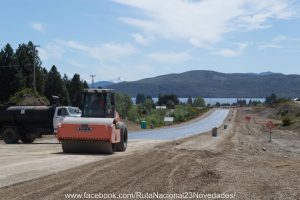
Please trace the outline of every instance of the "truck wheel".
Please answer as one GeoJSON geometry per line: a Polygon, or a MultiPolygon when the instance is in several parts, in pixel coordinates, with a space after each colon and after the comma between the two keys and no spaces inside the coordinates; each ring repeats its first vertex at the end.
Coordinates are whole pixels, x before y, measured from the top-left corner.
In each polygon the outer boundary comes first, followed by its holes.
{"type": "Polygon", "coordinates": [[[29,134],[25,134],[22,138],[21,136],[21,140],[24,144],[25,143],[29,144],[34,142],[35,138],[34,136],[33,138],[33,136],[29,134]]]}
{"type": "Polygon", "coordinates": [[[14,144],[18,143],[19,139],[19,134],[17,128],[13,127],[7,127],[2,130],[2,137],[6,144],[14,144]]]}
{"type": "Polygon", "coordinates": [[[128,137],[128,133],[126,125],[125,127],[124,125],[121,129],[121,140],[116,146],[116,150],[120,152],[125,151],[127,147],[128,137]]]}

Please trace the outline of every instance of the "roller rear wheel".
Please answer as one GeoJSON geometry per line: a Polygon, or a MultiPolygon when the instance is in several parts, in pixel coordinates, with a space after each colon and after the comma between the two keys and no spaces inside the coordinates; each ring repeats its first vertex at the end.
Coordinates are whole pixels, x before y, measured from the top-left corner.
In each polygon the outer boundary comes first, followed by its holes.
{"type": "Polygon", "coordinates": [[[62,148],[64,153],[80,153],[99,154],[113,154],[116,146],[109,142],[99,141],[93,141],[67,140],[63,140],[62,142],[61,140],[62,148]]]}

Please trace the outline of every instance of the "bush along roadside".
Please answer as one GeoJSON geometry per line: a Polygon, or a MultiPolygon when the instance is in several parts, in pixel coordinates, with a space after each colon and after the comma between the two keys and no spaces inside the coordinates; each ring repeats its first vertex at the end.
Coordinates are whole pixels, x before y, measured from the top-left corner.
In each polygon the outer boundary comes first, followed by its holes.
{"type": "Polygon", "coordinates": [[[125,106],[127,111],[125,116],[128,120],[137,123],[135,124],[139,124],[143,121],[146,121],[147,124],[147,128],[151,128],[160,127],[166,125],[164,119],[166,117],[173,117],[173,123],[179,123],[188,121],[201,115],[209,110],[209,108],[205,106],[205,100],[201,97],[196,97],[193,102],[191,96],[187,103],[180,103],[179,100],[175,94],[158,94],[158,100],[155,104],[151,96],[147,96],[141,93],[137,93],[135,105],[125,106]]]}
{"type": "Polygon", "coordinates": [[[152,109],[149,111],[140,110],[139,105],[133,105],[128,114],[128,119],[138,124],[142,121],[146,121],[147,123],[147,128],[151,128],[151,125],[153,128],[157,127],[161,127],[165,125],[164,118],[165,116],[173,117],[174,121],[172,121],[176,124],[188,121],[197,117],[198,117],[203,114],[209,110],[210,109],[206,107],[202,108],[193,107],[190,105],[176,105],[174,109],[152,109]]]}
{"type": "Polygon", "coordinates": [[[208,111],[208,108],[202,108],[200,109],[196,107],[192,107],[191,105],[177,105],[174,110],[174,111],[171,115],[173,118],[174,116],[174,122],[177,123],[185,122],[197,117],[204,113],[208,111]]]}

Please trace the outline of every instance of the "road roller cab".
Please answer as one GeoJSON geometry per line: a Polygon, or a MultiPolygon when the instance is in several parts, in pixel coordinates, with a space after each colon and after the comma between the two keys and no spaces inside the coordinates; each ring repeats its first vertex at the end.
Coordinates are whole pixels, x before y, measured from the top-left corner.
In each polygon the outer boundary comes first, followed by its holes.
{"type": "Polygon", "coordinates": [[[61,141],[63,151],[66,153],[112,153],[115,151],[125,151],[127,147],[128,132],[125,123],[121,122],[118,112],[116,110],[115,94],[113,90],[107,89],[85,89],[83,95],[82,116],[77,118],[65,118],[58,128],[57,140],[61,141]]]}

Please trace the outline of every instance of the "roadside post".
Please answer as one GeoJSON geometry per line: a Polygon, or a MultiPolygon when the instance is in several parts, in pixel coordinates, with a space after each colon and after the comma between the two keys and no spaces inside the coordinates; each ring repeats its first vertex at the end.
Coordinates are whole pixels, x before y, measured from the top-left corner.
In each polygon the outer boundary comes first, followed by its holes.
{"type": "Polygon", "coordinates": [[[269,138],[269,142],[271,142],[272,138],[271,134],[272,136],[272,130],[274,127],[274,123],[271,121],[269,121],[266,125],[266,126],[269,130],[269,135],[270,133],[269,138]]]}
{"type": "Polygon", "coordinates": [[[245,118],[246,124],[246,128],[248,129],[248,133],[250,136],[251,133],[249,128],[249,124],[251,121],[251,116],[246,116],[245,118]]]}
{"type": "Polygon", "coordinates": [[[217,127],[216,127],[212,129],[212,137],[217,137],[217,127]]]}
{"type": "Polygon", "coordinates": [[[246,116],[245,119],[247,123],[250,123],[251,120],[251,116],[246,116]]]}

